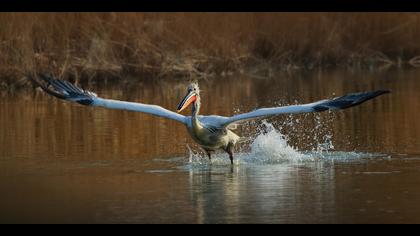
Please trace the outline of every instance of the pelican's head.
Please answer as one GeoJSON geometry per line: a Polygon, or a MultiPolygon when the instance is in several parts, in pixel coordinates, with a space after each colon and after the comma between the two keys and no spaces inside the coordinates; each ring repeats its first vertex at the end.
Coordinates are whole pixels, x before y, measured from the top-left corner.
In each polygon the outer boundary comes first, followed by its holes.
{"type": "Polygon", "coordinates": [[[196,104],[198,99],[199,99],[199,88],[197,83],[191,83],[188,87],[186,96],[185,96],[179,104],[177,108],[177,112],[180,112],[186,108],[191,104],[195,105],[196,104]]]}

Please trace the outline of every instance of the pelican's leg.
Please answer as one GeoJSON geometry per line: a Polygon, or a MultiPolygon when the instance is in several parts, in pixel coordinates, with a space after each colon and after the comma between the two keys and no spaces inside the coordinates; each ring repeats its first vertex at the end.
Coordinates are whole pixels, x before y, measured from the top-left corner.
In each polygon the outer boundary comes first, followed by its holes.
{"type": "Polygon", "coordinates": [[[205,148],[205,151],[210,161],[211,161],[211,151],[210,150],[206,150],[205,148]]]}
{"type": "Polygon", "coordinates": [[[231,165],[233,165],[233,145],[229,144],[226,149],[225,151],[229,154],[230,162],[231,160],[231,165]]]}

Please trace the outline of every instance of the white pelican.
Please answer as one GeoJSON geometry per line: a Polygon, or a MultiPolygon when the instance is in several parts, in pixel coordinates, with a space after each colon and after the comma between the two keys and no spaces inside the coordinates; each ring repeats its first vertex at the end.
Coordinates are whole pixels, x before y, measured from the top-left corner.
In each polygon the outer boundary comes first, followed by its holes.
{"type": "Polygon", "coordinates": [[[380,90],[368,92],[354,93],[331,99],[327,99],[307,104],[286,106],[269,108],[261,108],[250,112],[229,117],[213,115],[205,116],[199,115],[200,109],[200,92],[197,84],[193,83],[188,86],[186,95],[179,104],[177,108],[177,113],[168,110],[159,106],[101,98],[94,93],[77,87],[69,82],[64,80],[55,79],[48,75],[39,75],[40,80],[29,77],[33,82],[40,87],[47,93],[58,98],[88,106],[97,106],[101,107],[147,113],[155,116],[167,118],[177,121],[185,125],[192,138],[205,150],[210,160],[211,158],[211,152],[221,149],[228,153],[232,165],[233,163],[233,148],[238,141],[240,137],[232,131],[234,124],[241,121],[260,118],[282,114],[300,113],[319,112],[329,110],[336,110],[343,109],[358,105],[377,96],[391,92],[387,90],[380,90]],[[192,116],[184,116],[179,113],[185,109],[192,104],[192,116]]]}

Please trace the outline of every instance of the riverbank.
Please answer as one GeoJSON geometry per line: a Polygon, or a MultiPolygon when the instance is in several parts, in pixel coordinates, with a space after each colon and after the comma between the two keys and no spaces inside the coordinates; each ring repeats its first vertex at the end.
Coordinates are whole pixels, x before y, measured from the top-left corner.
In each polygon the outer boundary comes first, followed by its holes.
{"type": "Polygon", "coordinates": [[[254,74],[258,76],[270,76],[282,71],[307,70],[323,68],[359,68],[380,69],[405,66],[416,67],[420,66],[420,23],[420,14],[414,13],[2,13],[0,19],[0,88],[17,87],[26,85],[25,74],[50,73],[58,77],[78,82],[94,81],[98,83],[105,80],[126,78],[128,74],[131,78],[142,77],[167,79],[178,78],[212,78],[238,73],[254,74]]]}

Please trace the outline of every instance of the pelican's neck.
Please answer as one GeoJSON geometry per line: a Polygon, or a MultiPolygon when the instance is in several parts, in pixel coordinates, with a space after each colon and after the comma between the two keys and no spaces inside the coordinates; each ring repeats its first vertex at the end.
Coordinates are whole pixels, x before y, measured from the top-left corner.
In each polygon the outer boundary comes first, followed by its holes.
{"type": "Polygon", "coordinates": [[[192,109],[192,118],[191,116],[193,129],[197,131],[203,127],[198,119],[198,115],[200,110],[201,103],[200,102],[200,97],[198,94],[196,100],[193,104],[192,109]]]}

